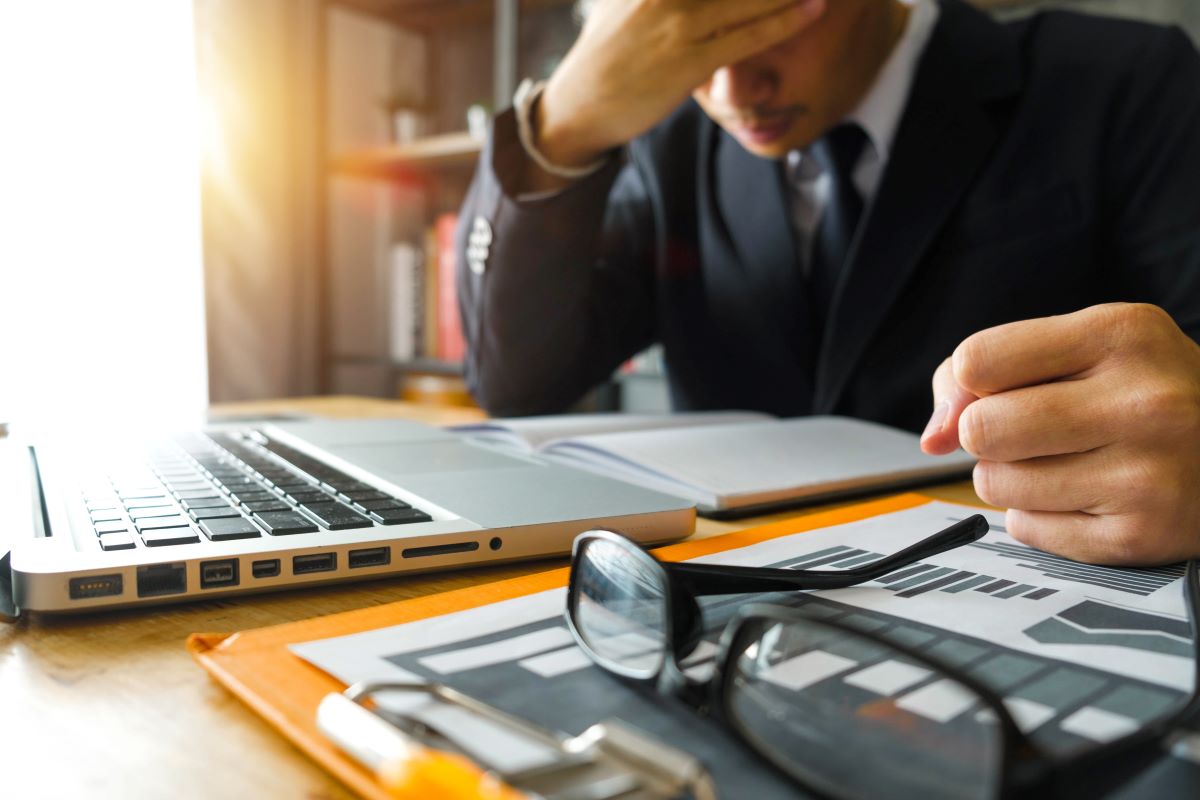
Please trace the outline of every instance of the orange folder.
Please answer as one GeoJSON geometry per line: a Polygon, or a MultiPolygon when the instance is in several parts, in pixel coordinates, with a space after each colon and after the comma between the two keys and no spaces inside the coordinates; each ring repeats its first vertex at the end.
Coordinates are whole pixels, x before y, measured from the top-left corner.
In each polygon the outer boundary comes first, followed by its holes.
{"type": "MultiPolygon", "coordinates": [[[[349,612],[231,634],[197,633],[190,636],[187,645],[194,658],[215,678],[307,754],[360,795],[375,800],[395,800],[367,770],[340,751],[320,733],[316,725],[316,707],[327,693],[343,691],[347,686],[290,652],[290,644],[362,632],[455,612],[567,585],[569,569],[562,568],[535,574],[349,612]]],[[[657,549],[654,554],[665,560],[685,560],[751,545],[770,539],[859,520],[924,505],[932,499],[918,494],[902,494],[701,540],[687,541],[657,549]]]]}

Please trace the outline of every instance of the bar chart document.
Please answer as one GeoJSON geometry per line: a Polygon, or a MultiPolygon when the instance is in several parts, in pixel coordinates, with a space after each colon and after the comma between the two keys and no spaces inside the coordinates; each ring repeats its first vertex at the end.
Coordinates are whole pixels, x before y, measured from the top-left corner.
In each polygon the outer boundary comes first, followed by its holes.
{"type": "MultiPolygon", "coordinates": [[[[1182,565],[1145,569],[1119,569],[1084,565],[1025,547],[1007,534],[1002,513],[985,512],[993,530],[978,542],[922,561],[860,586],[835,591],[707,598],[701,601],[708,635],[684,664],[691,676],[702,677],[711,666],[720,630],[736,608],[752,600],[786,604],[878,634],[968,672],[1000,694],[1019,725],[1050,750],[1066,752],[1121,736],[1173,707],[1192,689],[1191,633],[1183,607],[1182,565]]],[[[294,645],[293,652],[347,683],[363,680],[440,681],[541,724],[576,734],[595,722],[616,717],[692,752],[706,762],[719,784],[738,787],[737,796],[794,797],[796,789],[756,763],[746,749],[714,722],[671,700],[652,701],[596,668],[574,644],[564,622],[565,589],[554,589],[465,611],[355,635],[294,645]]],[[[841,525],[779,537],[695,559],[703,563],[790,568],[844,569],[859,566],[899,550],[978,510],[941,501],[841,525]]],[[[836,681],[865,705],[886,696],[927,724],[947,725],[982,710],[919,666],[898,660],[869,659],[849,652],[820,653],[821,670],[805,672],[802,689],[820,681],[836,681]]],[[[1183,781],[1200,793],[1200,770],[1194,741],[1183,741],[1150,775],[1129,786],[1127,797],[1183,781]]],[[[479,758],[524,766],[537,764],[539,754],[492,731],[475,731],[479,758]]],[[[442,727],[463,721],[438,718],[442,727]]]]}

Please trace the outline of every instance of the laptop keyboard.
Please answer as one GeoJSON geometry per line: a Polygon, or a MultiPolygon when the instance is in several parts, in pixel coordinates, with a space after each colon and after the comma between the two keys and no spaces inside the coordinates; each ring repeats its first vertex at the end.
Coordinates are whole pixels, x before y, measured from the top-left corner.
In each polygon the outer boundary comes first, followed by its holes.
{"type": "Polygon", "coordinates": [[[173,444],[151,454],[145,466],[111,473],[84,492],[84,499],[102,550],[111,551],[187,544],[365,528],[377,525],[399,525],[431,521],[431,515],[292,447],[254,432],[197,434],[177,439],[173,444]]]}

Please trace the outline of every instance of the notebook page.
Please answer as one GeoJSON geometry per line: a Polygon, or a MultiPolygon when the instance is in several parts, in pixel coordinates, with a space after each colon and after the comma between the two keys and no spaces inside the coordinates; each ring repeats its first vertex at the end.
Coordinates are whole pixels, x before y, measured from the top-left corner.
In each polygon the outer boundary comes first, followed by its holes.
{"type": "Polygon", "coordinates": [[[666,430],[584,437],[554,446],[551,452],[558,458],[585,463],[591,469],[634,480],[642,473],[660,489],[667,480],[693,489],[688,496],[760,502],[781,497],[847,489],[921,474],[960,470],[974,460],[964,454],[942,457],[928,456],[921,452],[917,435],[872,423],[839,417],[810,417],[773,422],[767,425],[724,425],[707,427],[702,430],[666,430]]]}
{"type": "Polygon", "coordinates": [[[774,417],[756,412],[721,411],[678,414],[567,414],[491,420],[483,422],[452,426],[449,430],[479,438],[515,445],[522,444],[534,451],[557,441],[602,434],[712,425],[772,421],[774,417]]]}

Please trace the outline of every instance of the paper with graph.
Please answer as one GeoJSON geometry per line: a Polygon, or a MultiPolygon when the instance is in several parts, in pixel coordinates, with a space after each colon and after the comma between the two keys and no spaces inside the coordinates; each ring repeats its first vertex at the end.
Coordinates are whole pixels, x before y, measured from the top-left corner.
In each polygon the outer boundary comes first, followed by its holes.
{"type": "MultiPolygon", "coordinates": [[[[1026,548],[1003,531],[1003,514],[987,513],[994,530],[977,543],[929,559],[857,588],[825,592],[706,598],[702,602],[709,635],[689,660],[691,674],[701,675],[714,655],[716,635],[735,608],[751,599],[785,603],[879,633],[967,671],[997,691],[1022,727],[1048,748],[1065,750],[1114,738],[1163,713],[1192,688],[1191,635],[1182,599],[1182,566],[1147,569],[1112,569],[1082,565],[1026,548]]],[[[745,752],[718,725],[674,704],[654,704],[595,668],[573,644],[562,618],[566,590],[557,589],[449,615],[356,635],[295,645],[295,653],[346,682],[365,679],[428,680],[443,682],[546,725],[575,733],[612,715],[670,740],[706,760],[718,781],[736,782],[743,797],[793,796],[769,771],[745,772],[745,752]]],[[[955,504],[932,503],[835,527],[778,538],[698,559],[702,562],[794,568],[844,569],[893,553],[976,510],[955,504]]],[[[971,711],[971,702],[941,691],[928,675],[901,662],[861,663],[843,653],[823,680],[837,680],[868,697],[887,696],[924,719],[946,724],[971,711]]],[[[536,763],[536,754],[512,751],[501,758],[536,763]]],[[[504,750],[498,739],[485,737],[491,757],[504,750]]]]}

